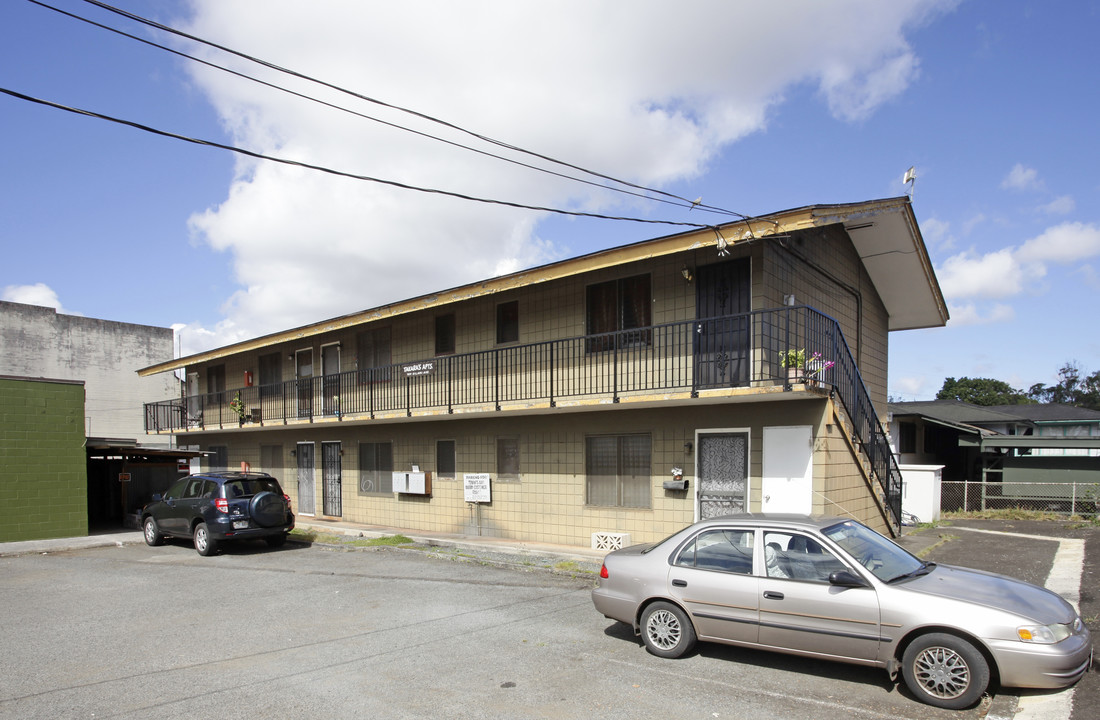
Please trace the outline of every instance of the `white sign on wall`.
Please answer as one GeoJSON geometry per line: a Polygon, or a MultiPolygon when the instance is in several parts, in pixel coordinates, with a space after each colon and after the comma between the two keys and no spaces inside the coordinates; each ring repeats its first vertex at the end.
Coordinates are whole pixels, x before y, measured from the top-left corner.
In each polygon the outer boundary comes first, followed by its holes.
{"type": "Polygon", "coordinates": [[[491,490],[490,475],[487,473],[466,473],[464,476],[464,496],[465,502],[471,502],[486,503],[491,502],[491,490]]]}

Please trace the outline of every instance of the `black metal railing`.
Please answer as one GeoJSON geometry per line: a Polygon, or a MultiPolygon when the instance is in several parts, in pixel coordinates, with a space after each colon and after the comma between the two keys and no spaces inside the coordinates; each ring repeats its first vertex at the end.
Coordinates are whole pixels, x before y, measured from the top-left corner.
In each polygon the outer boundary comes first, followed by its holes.
{"type": "Polygon", "coordinates": [[[835,391],[852,423],[853,433],[882,488],[895,521],[901,517],[901,477],[885,434],[837,321],[807,306],[776,309],[500,348],[243,388],[145,404],[145,425],[150,433],[282,423],[298,420],[364,418],[427,410],[500,409],[503,403],[560,403],[599,395],[617,403],[623,396],[687,391],[693,397],[704,391],[723,388],[779,386],[790,388],[793,383],[811,383],[835,391]]]}

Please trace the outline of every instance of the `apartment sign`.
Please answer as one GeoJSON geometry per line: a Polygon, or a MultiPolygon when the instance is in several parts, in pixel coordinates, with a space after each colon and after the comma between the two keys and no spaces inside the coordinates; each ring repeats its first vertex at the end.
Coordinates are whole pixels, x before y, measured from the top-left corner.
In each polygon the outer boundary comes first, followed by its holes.
{"type": "Polygon", "coordinates": [[[406,377],[414,377],[428,375],[434,373],[434,361],[425,361],[401,366],[406,377]]]}
{"type": "Polygon", "coordinates": [[[487,473],[466,473],[464,476],[464,498],[465,502],[478,503],[486,503],[491,502],[491,490],[490,475],[487,473]]]}

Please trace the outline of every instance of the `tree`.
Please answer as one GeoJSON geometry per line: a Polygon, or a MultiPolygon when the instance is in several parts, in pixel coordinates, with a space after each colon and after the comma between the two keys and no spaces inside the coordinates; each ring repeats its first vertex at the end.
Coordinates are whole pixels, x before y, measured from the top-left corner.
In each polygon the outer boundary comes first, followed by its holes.
{"type": "Polygon", "coordinates": [[[1013,388],[1005,382],[989,378],[959,378],[947,377],[941,389],[936,396],[936,400],[955,400],[976,405],[987,406],[1023,404],[1035,402],[1030,395],[1013,388]]]}
{"type": "Polygon", "coordinates": [[[1058,371],[1059,383],[1048,387],[1040,383],[1033,385],[1027,393],[1028,397],[1037,402],[1066,404],[1088,409],[1100,410],[1100,370],[1086,376],[1075,361],[1069,361],[1058,371]]]}

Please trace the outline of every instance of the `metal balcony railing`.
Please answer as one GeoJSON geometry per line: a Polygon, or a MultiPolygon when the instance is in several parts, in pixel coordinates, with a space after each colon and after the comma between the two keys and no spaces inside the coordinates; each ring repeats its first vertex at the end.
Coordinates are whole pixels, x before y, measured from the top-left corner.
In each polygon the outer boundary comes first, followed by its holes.
{"type": "Polygon", "coordinates": [[[723,388],[784,386],[808,381],[834,391],[852,422],[852,431],[897,521],[901,515],[901,475],[858,369],[836,320],[808,307],[785,308],[688,321],[433,358],[206,394],[145,404],[145,426],[150,433],[279,424],[318,419],[372,419],[377,416],[418,411],[499,410],[503,404],[544,403],[550,404],[600,396],[616,403],[625,396],[684,391],[694,397],[704,391],[723,388]]]}

